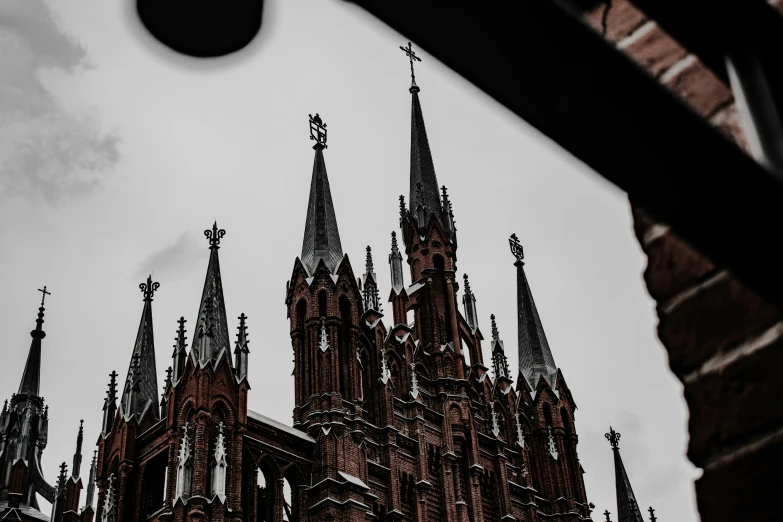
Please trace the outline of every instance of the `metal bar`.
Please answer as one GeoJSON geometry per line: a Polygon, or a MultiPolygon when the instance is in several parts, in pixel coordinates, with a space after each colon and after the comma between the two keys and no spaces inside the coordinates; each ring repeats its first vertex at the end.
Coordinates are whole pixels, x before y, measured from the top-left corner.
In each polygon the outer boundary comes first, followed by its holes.
{"type": "Polygon", "coordinates": [[[772,302],[783,304],[783,272],[778,268],[777,239],[783,236],[783,185],[769,172],[760,166],[647,74],[560,5],[548,0],[466,2],[457,0],[448,3],[419,0],[396,0],[392,2],[353,0],[358,5],[404,35],[401,41],[409,38],[630,195],[631,200],[672,227],[678,234],[715,262],[723,265],[772,302]]]}

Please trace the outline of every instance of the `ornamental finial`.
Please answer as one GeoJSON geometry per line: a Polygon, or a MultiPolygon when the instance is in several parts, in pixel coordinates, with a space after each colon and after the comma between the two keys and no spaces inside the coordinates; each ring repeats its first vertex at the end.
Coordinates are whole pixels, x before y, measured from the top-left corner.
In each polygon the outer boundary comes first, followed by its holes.
{"type": "Polygon", "coordinates": [[[409,58],[411,73],[412,82],[409,90],[412,93],[420,91],[416,83],[413,63],[416,61],[421,62],[421,60],[415,53],[412,49],[412,45],[409,41],[407,48],[400,45],[400,49],[404,51],[409,58]]]}
{"type": "Polygon", "coordinates": [[[621,436],[620,433],[615,432],[610,425],[610,432],[605,434],[605,436],[610,443],[613,449],[619,449],[619,441],[621,436]]]}
{"type": "Polygon", "coordinates": [[[317,142],[316,143],[313,148],[316,149],[323,149],[328,148],[327,143],[327,126],[320,117],[318,113],[315,116],[309,115],[310,129],[310,139],[317,142]]]}
{"type": "Polygon", "coordinates": [[[514,256],[518,262],[522,262],[524,258],[523,248],[516,234],[512,234],[509,239],[509,243],[511,251],[514,256]]]}
{"type": "Polygon", "coordinates": [[[609,518],[610,513],[607,509],[604,513],[604,514],[606,518],[606,522],[611,522],[610,516],[609,518]]]}
{"type": "Polygon", "coordinates": [[[463,277],[465,288],[464,287],[464,292],[467,294],[471,294],[470,283],[469,285],[468,275],[464,273],[463,277]]]}
{"type": "Polygon", "coordinates": [[[245,343],[249,342],[246,337],[247,335],[247,330],[246,321],[247,317],[243,312],[238,318],[240,322],[237,328],[238,332],[236,335],[238,339],[244,339],[245,343]]]}
{"type": "Polygon", "coordinates": [[[371,249],[371,246],[368,245],[366,248],[366,271],[368,274],[374,271],[371,249]]]}
{"type": "Polygon", "coordinates": [[[44,307],[44,303],[46,295],[51,295],[51,293],[47,291],[47,286],[44,286],[43,289],[38,289],[39,292],[42,292],[42,296],[41,307],[42,309],[44,307]]]}
{"type": "Polygon", "coordinates": [[[151,302],[155,292],[159,289],[160,283],[152,281],[151,275],[149,275],[147,279],[146,283],[140,283],[139,287],[142,292],[144,296],[143,300],[151,302]]]}
{"type": "Polygon", "coordinates": [[[648,510],[648,511],[650,514],[650,522],[657,522],[657,518],[655,516],[655,510],[654,510],[651,505],[648,510]]]}
{"type": "Polygon", "coordinates": [[[215,221],[211,230],[205,230],[204,233],[205,237],[208,239],[210,246],[210,250],[215,249],[219,249],[219,245],[220,241],[225,235],[226,231],[222,229],[218,229],[215,221]]]}
{"type": "Polygon", "coordinates": [[[491,328],[492,336],[493,340],[498,341],[499,339],[499,334],[498,329],[496,323],[495,315],[493,313],[491,316],[491,328]]]}

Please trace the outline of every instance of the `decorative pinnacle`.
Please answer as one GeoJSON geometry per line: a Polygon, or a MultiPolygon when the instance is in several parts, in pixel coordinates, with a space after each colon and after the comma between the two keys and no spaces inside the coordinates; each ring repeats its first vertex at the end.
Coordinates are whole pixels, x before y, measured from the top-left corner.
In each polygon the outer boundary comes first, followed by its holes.
{"type": "Polygon", "coordinates": [[[315,116],[309,115],[310,120],[310,139],[317,142],[316,143],[313,148],[316,149],[323,149],[328,148],[327,143],[327,126],[320,117],[318,113],[315,116]]]}
{"type": "Polygon", "coordinates": [[[246,321],[247,317],[243,312],[238,318],[240,322],[239,326],[236,328],[238,329],[237,338],[239,339],[240,337],[244,339],[245,343],[249,342],[247,339],[247,334],[246,329],[247,331],[246,321]]]}
{"type": "Polygon", "coordinates": [[[77,437],[80,438],[84,437],[83,436],[83,427],[84,419],[80,420],[80,424],[77,437]]]}
{"type": "Polygon", "coordinates": [[[397,241],[396,232],[392,231],[391,235],[392,239],[392,251],[394,251],[398,250],[398,245],[397,241]]]}
{"type": "Polygon", "coordinates": [[[610,425],[610,432],[605,434],[605,436],[610,443],[613,449],[619,449],[619,441],[621,436],[620,433],[615,432],[610,425]]]}
{"type": "Polygon", "coordinates": [[[67,477],[67,466],[66,462],[62,462],[60,466],[60,473],[58,481],[58,485],[60,489],[61,492],[65,486],[66,481],[67,477]]]}
{"type": "Polygon", "coordinates": [[[187,346],[185,342],[187,338],[185,335],[186,331],[185,330],[185,324],[187,321],[182,316],[178,321],[179,327],[177,331],[177,336],[175,339],[178,343],[174,345],[175,349],[183,349],[187,346]]]}
{"type": "Polygon", "coordinates": [[[144,296],[143,300],[151,302],[155,292],[159,289],[160,283],[152,281],[151,275],[149,275],[147,279],[146,283],[140,283],[139,287],[142,292],[144,296]]]}
{"type": "Polygon", "coordinates": [[[406,217],[406,212],[405,197],[402,195],[400,195],[399,198],[400,218],[403,219],[406,217]]]}
{"type": "Polygon", "coordinates": [[[604,514],[606,518],[606,522],[611,522],[610,516],[609,518],[610,513],[607,509],[604,513],[604,514]]]}
{"type": "Polygon", "coordinates": [[[499,339],[499,335],[496,323],[495,315],[493,313],[491,316],[491,326],[492,336],[493,340],[498,341],[499,339]]]}
{"type": "Polygon", "coordinates": [[[220,241],[226,233],[226,231],[222,229],[218,229],[215,221],[211,230],[205,230],[204,233],[205,237],[209,240],[210,250],[215,249],[219,249],[219,245],[220,241]]]}
{"type": "Polygon", "coordinates": [[[416,55],[412,49],[411,42],[408,42],[407,48],[400,46],[400,49],[404,51],[409,58],[410,63],[411,75],[412,81],[410,91],[411,93],[420,91],[416,84],[413,62],[416,61],[421,62],[421,59],[416,55]]]}
{"type": "Polygon", "coordinates": [[[655,516],[655,510],[654,510],[651,505],[648,510],[648,511],[650,514],[650,522],[656,522],[657,520],[657,518],[655,516]]]}
{"type": "Polygon", "coordinates": [[[171,386],[172,382],[173,367],[169,366],[166,371],[166,383],[165,387],[167,388],[171,386]]]}
{"type": "Polygon", "coordinates": [[[366,271],[368,274],[372,272],[373,272],[373,262],[371,250],[371,247],[368,245],[366,248],[366,271]]]}
{"type": "Polygon", "coordinates": [[[44,303],[46,295],[51,295],[51,293],[47,291],[47,287],[45,285],[43,289],[38,289],[38,291],[42,292],[42,299],[37,316],[36,325],[36,329],[31,332],[31,337],[43,339],[46,336],[42,329],[42,326],[44,322],[44,303]]]}
{"type": "Polygon", "coordinates": [[[523,262],[524,256],[523,252],[523,248],[516,234],[512,234],[509,239],[509,243],[512,253],[518,262],[523,262]]]}
{"type": "Polygon", "coordinates": [[[469,285],[468,275],[464,273],[463,278],[465,286],[464,292],[467,294],[471,294],[470,283],[469,285]]]}

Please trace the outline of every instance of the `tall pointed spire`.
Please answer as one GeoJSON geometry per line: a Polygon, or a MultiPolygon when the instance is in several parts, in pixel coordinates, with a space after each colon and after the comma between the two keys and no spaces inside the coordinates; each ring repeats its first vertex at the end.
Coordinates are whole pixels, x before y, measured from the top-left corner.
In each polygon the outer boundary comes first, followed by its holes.
{"type": "Polygon", "coordinates": [[[83,420],[80,420],[80,424],[77,436],[77,440],[76,449],[73,459],[72,472],[71,476],[72,476],[74,480],[78,480],[80,476],[82,457],[83,429],[83,420]]]}
{"type": "Polygon", "coordinates": [[[94,498],[95,486],[95,481],[97,461],[97,450],[94,450],[92,461],[90,467],[88,484],[86,494],[85,507],[92,507],[94,498]]]}
{"type": "Polygon", "coordinates": [[[144,296],[144,306],[141,319],[121,400],[120,407],[123,416],[127,417],[143,413],[151,405],[156,406],[151,408],[152,414],[157,421],[159,416],[157,394],[157,383],[152,314],[152,303],[154,295],[161,284],[152,281],[151,275],[147,277],[147,281],[138,285],[144,296]]]}
{"type": "Polygon", "coordinates": [[[172,367],[173,371],[172,384],[175,385],[179,382],[184,372],[187,355],[186,349],[187,347],[186,338],[185,324],[187,321],[182,316],[178,321],[179,327],[177,331],[176,343],[174,346],[174,351],[172,355],[173,362],[172,367]]]}
{"type": "Polygon", "coordinates": [[[343,255],[333,202],[331,195],[323,153],[323,149],[327,148],[326,141],[326,125],[317,113],[316,116],[310,116],[310,139],[316,141],[314,147],[315,155],[303,242],[301,260],[308,271],[311,275],[317,266],[320,259],[323,259],[330,272],[334,272],[342,259],[343,255]]]}
{"type": "Polygon", "coordinates": [[[468,274],[463,274],[464,286],[463,304],[465,312],[465,319],[472,332],[476,331],[478,327],[478,319],[475,296],[472,292],[469,283],[468,274]]]}
{"type": "Polygon", "coordinates": [[[391,282],[393,290],[398,294],[404,286],[404,281],[402,263],[402,257],[398,245],[396,234],[396,232],[392,232],[391,251],[389,258],[391,277],[391,282]]]}
{"type": "Polygon", "coordinates": [[[512,382],[507,358],[504,349],[503,341],[499,339],[499,334],[494,313],[491,316],[491,322],[492,340],[491,345],[493,366],[493,370],[495,375],[495,379],[505,380],[507,382],[512,382]]]}
{"type": "Polygon", "coordinates": [[[116,399],[117,401],[117,383],[116,379],[118,375],[116,371],[112,371],[110,375],[110,380],[103,408],[102,435],[106,436],[111,430],[117,408],[116,399]]]}
{"type": "Polygon", "coordinates": [[[619,447],[620,433],[615,432],[610,425],[610,432],[604,435],[610,443],[614,456],[617,502],[617,522],[644,522],[640,512],[628,477],[619,452],[619,447]]]}
{"type": "MultiPolygon", "coordinates": [[[[225,236],[226,230],[219,229],[215,221],[211,230],[205,230],[204,235],[209,240],[210,256],[203,290],[197,317],[197,323],[190,353],[196,365],[203,367],[210,362],[216,363],[223,353],[230,353],[230,343],[218,252],[221,239],[225,236]]],[[[228,357],[229,365],[231,362],[230,357],[228,357]]]]}
{"type": "Polygon", "coordinates": [[[537,310],[533,298],[523,267],[524,259],[523,249],[516,234],[512,234],[509,240],[512,253],[516,259],[514,264],[517,268],[518,333],[519,367],[522,374],[532,389],[536,388],[539,377],[543,375],[552,386],[557,369],[537,310]]]}
{"type": "Polygon", "coordinates": [[[364,303],[364,307],[365,311],[370,310],[381,311],[380,299],[376,277],[374,270],[371,248],[368,244],[366,248],[366,266],[362,281],[363,285],[364,303]]]}
{"type": "Polygon", "coordinates": [[[42,328],[44,321],[44,305],[46,296],[51,295],[46,286],[39,290],[42,294],[42,299],[36,322],[36,328],[30,332],[32,340],[26,364],[17,395],[24,396],[39,397],[40,389],[41,342],[46,335],[42,328]]]}
{"type": "Polygon", "coordinates": [[[239,382],[246,379],[248,374],[248,363],[249,353],[246,321],[247,317],[243,312],[238,318],[240,322],[238,328],[237,339],[234,352],[235,356],[235,366],[237,378],[239,382]]]}

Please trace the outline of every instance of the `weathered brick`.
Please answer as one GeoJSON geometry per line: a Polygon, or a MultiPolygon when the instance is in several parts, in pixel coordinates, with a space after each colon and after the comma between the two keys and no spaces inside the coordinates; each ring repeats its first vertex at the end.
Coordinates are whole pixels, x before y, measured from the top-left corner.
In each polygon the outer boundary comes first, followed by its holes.
{"type": "Polygon", "coordinates": [[[662,78],[663,83],[674,91],[701,115],[707,117],[711,116],[718,108],[729,103],[734,99],[728,87],[719,80],[703,63],[696,59],[669,78],[665,74],[662,78]]]}
{"type": "Polygon", "coordinates": [[[713,469],[706,469],[701,478],[696,481],[697,502],[702,522],[731,522],[742,521],[765,522],[781,521],[781,514],[776,501],[779,495],[779,484],[780,465],[783,461],[783,436],[778,439],[726,465],[713,469]]]}
{"type": "Polygon", "coordinates": [[[664,345],[668,349],[671,369],[680,377],[694,370],[711,356],[733,346],[759,333],[780,320],[780,312],[732,277],[728,276],[720,279],[682,302],[667,314],[659,308],[659,318],[658,335],[664,345]]]}
{"type": "Polygon", "coordinates": [[[783,341],[779,340],[772,345],[762,348],[736,360],[719,370],[703,375],[691,382],[686,382],[684,393],[690,409],[689,427],[690,433],[688,456],[695,465],[702,466],[706,458],[731,446],[739,444],[744,440],[783,424],[783,379],[779,378],[780,368],[783,368],[783,341]]]}
{"type": "Polygon", "coordinates": [[[747,139],[742,129],[738,110],[735,104],[732,104],[720,110],[710,119],[711,123],[718,128],[721,132],[740,146],[744,151],[749,152],[747,139]]]}
{"type": "MultiPolygon", "coordinates": [[[[615,43],[631,34],[637,28],[646,21],[645,15],[630,3],[624,0],[615,1],[611,1],[606,23],[607,31],[605,38],[608,40],[615,43]]],[[[592,27],[601,33],[602,30],[602,22],[607,4],[603,4],[585,15],[585,21],[592,27]]]]}
{"type": "Polygon", "coordinates": [[[698,253],[671,231],[667,231],[665,235],[646,245],[642,244],[648,259],[648,263],[644,273],[644,278],[650,295],[660,303],[665,302],[684,290],[700,281],[715,268],[712,262],[698,253]]]}
{"type": "Polygon", "coordinates": [[[649,26],[645,24],[628,38],[632,42],[626,43],[621,41],[619,47],[656,77],[687,55],[687,51],[656,24],[649,26]]]}

